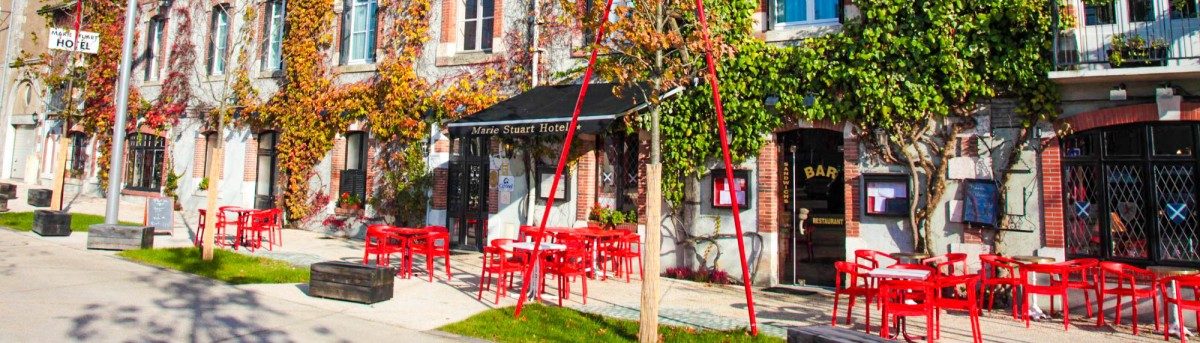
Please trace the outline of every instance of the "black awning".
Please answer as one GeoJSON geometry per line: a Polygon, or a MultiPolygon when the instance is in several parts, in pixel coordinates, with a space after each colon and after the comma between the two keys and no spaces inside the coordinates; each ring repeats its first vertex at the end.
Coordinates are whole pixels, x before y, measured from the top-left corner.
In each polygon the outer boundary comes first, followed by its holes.
{"type": "MultiPolygon", "coordinates": [[[[568,128],[577,98],[582,85],[558,85],[556,86],[540,86],[503,101],[479,112],[459,119],[447,125],[451,136],[489,135],[509,135],[565,134],[568,128]]],[[[612,94],[615,84],[590,84],[579,118],[579,126],[576,132],[599,132],[608,126],[616,118],[644,107],[646,101],[642,91],[624,91],[621,98],[612,94]]]]}

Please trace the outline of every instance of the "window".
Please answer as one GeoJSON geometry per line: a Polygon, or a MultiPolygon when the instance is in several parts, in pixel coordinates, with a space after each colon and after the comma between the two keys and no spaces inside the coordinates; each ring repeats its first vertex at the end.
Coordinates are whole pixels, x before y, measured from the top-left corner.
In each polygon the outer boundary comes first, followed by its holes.
{"type": "Polygon", "coordinates": [[[375,0],[344,0],[345,5],[343,18],[342,35],[342,64],[360,64],[373,63],[375,57],[376,13],[377,5],[375,0]]]}
{"type": "Polygon", "coordinates": [[[213,8],[211,30],[209,48],[210,53],[208,63],[209,75],[220,75],[224,73],[226,66],[228,49],[229,27],[229,22],[227,10],[224,6],[217,6],[213,8]]]}
{"type": "Polygon", "coordinates": [[[130,136],[126,169],[126,189],[141,191],[156,192],[160,191],[163,170],[165,141],[163,137],[142,133],[135,133],[130,136]]]}
{"type": "Polygon", "coordinates": [[[259,134],[257,141],[258,146],[257,151],[257,165],[255,195],[255,208],[260,209],[265,209],[274,208],[275,200],[275,195],[277,194],[276,143],[277,133],[272,131],[268,131],[259,134]]]}
{"type": "Polygon", "coordinates": [[[466,0],[463,23],[463,51],[480,51],[489,52],[492,50],[494,21],[494,0],[466,0]]]}
{"type": "Polygon", "coordinates": [[[1128,4],[1129,14],[1129,22],[1149,22],[1155,20],[1155,13],[1153,4],[1153,0],[1129,0],[1128,4]]]}
{"type": "Polygon", "coordinates": [[[1115,24],[1115,15],[1114,9],[1115,3],[1092,5],[1085,3],[1084,7],[1085,15],[1085,25],[1100,25],[1115,24]]]}
{"type": "Polygon", "coordinates": [[[1170,18],[1173,19],[1197,18],[1198,16],[1196,0],[1170,0],[1168,4],[1170,11],[1170,18]]]}
{"type": "Polygon", "coordinates": [[[281,48],[284,31],[285,0],[274,0],[267,3],[264,32],[266,36],[264,39],[263,70],[278,70],[282,68],[281,48]]]}
{"type": "Polygon", "coordinates": [[[150,38],[147,45],[145,53],[146,66],[145,71],[145,80],[158,80],[160,68],[159,61],[160,57],[159,53],[162,47],[163,32],[165,21],[159,17],[155,17],[150,20],[148,26],[147,33],[150,38]]]}
{"type": "Polygon", "coordinates": [[[360,131],[350,132],[346,136],[345,164],[339,180],[340,192],[356,196],[360,199],[364,199],[366,193],[367,141],[367,133],[360,131]]]}
{"type": "Polygon", "coordinates": [[[838,21],[839,4],[840,0],[775,0],[776,23],[781,24],[809,24],[832,23],[838,21]]]}
{"type": "Polygon", "coordinates": [[[1079,142],[1104,142],[1104,153],[1083,154],[1062,160],[1062,191],[1066,254],[1069,258],[1092,257],[1147,264],[1171,263],[1192,266],[1200,265],[1200,250],[1195,249],[1196,233],[1200,228],[1200,218],[1195,212],[1200,186],[1197,170],[1200,165],[1193,150],[1197,145],[1200,126],[1193,123],[1133,124],[1079,132],[1067,137],[1063,149],[1077,147],[1079,142]]]}
{"type": "Polygon", "coordinates": [[[69,132],[69,136],[71,143],[71,149],[68,156],[67,164],[69,177],[78,178],[84,175],[88,161],[87,150],[89,138],[84,132],[69,132]]]}

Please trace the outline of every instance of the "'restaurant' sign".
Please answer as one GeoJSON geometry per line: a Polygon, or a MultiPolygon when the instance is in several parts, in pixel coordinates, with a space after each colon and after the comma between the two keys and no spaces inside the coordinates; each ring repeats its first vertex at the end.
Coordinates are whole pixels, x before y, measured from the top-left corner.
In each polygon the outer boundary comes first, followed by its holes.
{"type": "Polygon", "coordinates": [[[560,122],[558,123],[543,123],[521,124],[509,124],[499,125],[479,126],[469,127],[469,135],[521,135],[566,133],[570,125],[566,122],[560,122]]]}

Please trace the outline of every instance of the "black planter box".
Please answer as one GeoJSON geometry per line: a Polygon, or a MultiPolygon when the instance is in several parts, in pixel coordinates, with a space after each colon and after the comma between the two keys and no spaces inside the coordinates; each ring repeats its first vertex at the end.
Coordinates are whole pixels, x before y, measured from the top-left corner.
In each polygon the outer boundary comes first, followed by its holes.
{"type": "Polygon", "coordinates": [[[0,183],[0,196],[5,197],[8,199],[16,199],[16,185],[8,183],[0,183]]]}
{"type": "Polygon", "coordinates": [[[42,236],[69,236],[71,233],[71,218],[70,214],[62,211],[36,210],[34,214],[33,226],[32,231],[42,236]]]}
{"type": "Polygon", "coordinates": [[[371,304],[392,299],[394,292],[394,281],[395,269],[388,267],[381,267],[341,261],[329,261],[312,264],[311,269],[311,275],[308,293],[310,296],[355,302],[366,304],[371,304]]]}
{"type": "Polygon", "coordinates": [[[31,206],[38,207],[46,207],[50,206],[51,199],[52,195],[52,191],[48,189],[28,189],[27,203],[31,206]]]}
{"type": "Polygon", "coordinates": [[[123,250],[148,249],[153,247],[154,231],[154,227],[142,226],[127,226],[107,224],[99,224],[90,226],[87,244],[87,249],[111,250],[123,250]]]}
{"type": "Polygon", "coordinates": [[[7,196],[1,195],[0,196],[0,212],[9,212],[8,203],[9,199],[7,196]]]}
{"type": "Polygon", "coordinates": [[[1152,48],[1135,48],[1123,50],[1123,54],[1128,55],[1122,63],[1118,65],[1113,63],[1111,57],[1113,53],[1113,49],[1107,49],[1106,52],[1109,57],[1109,66],[1115,68],[1125,68],[1144,67],[1161,66],[1165,65],[1167,55],[1167,51],[1165,47],[1154,47],[1152,48]]]}

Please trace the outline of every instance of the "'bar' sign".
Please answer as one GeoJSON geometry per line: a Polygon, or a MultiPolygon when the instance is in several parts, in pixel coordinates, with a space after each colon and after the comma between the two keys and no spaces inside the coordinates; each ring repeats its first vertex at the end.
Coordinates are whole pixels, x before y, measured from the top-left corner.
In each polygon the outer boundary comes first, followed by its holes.
{"type": "Polygon", "coordinates": [[[75,41],[75,30],[56,28],[50,28],[48,43],[48,48],[57,50],[76,51],[92,54],[98,53],[99,45],[100,41],[99,34],[95,32],[80,31],[78,37],[77,45],[75,41]]]}

